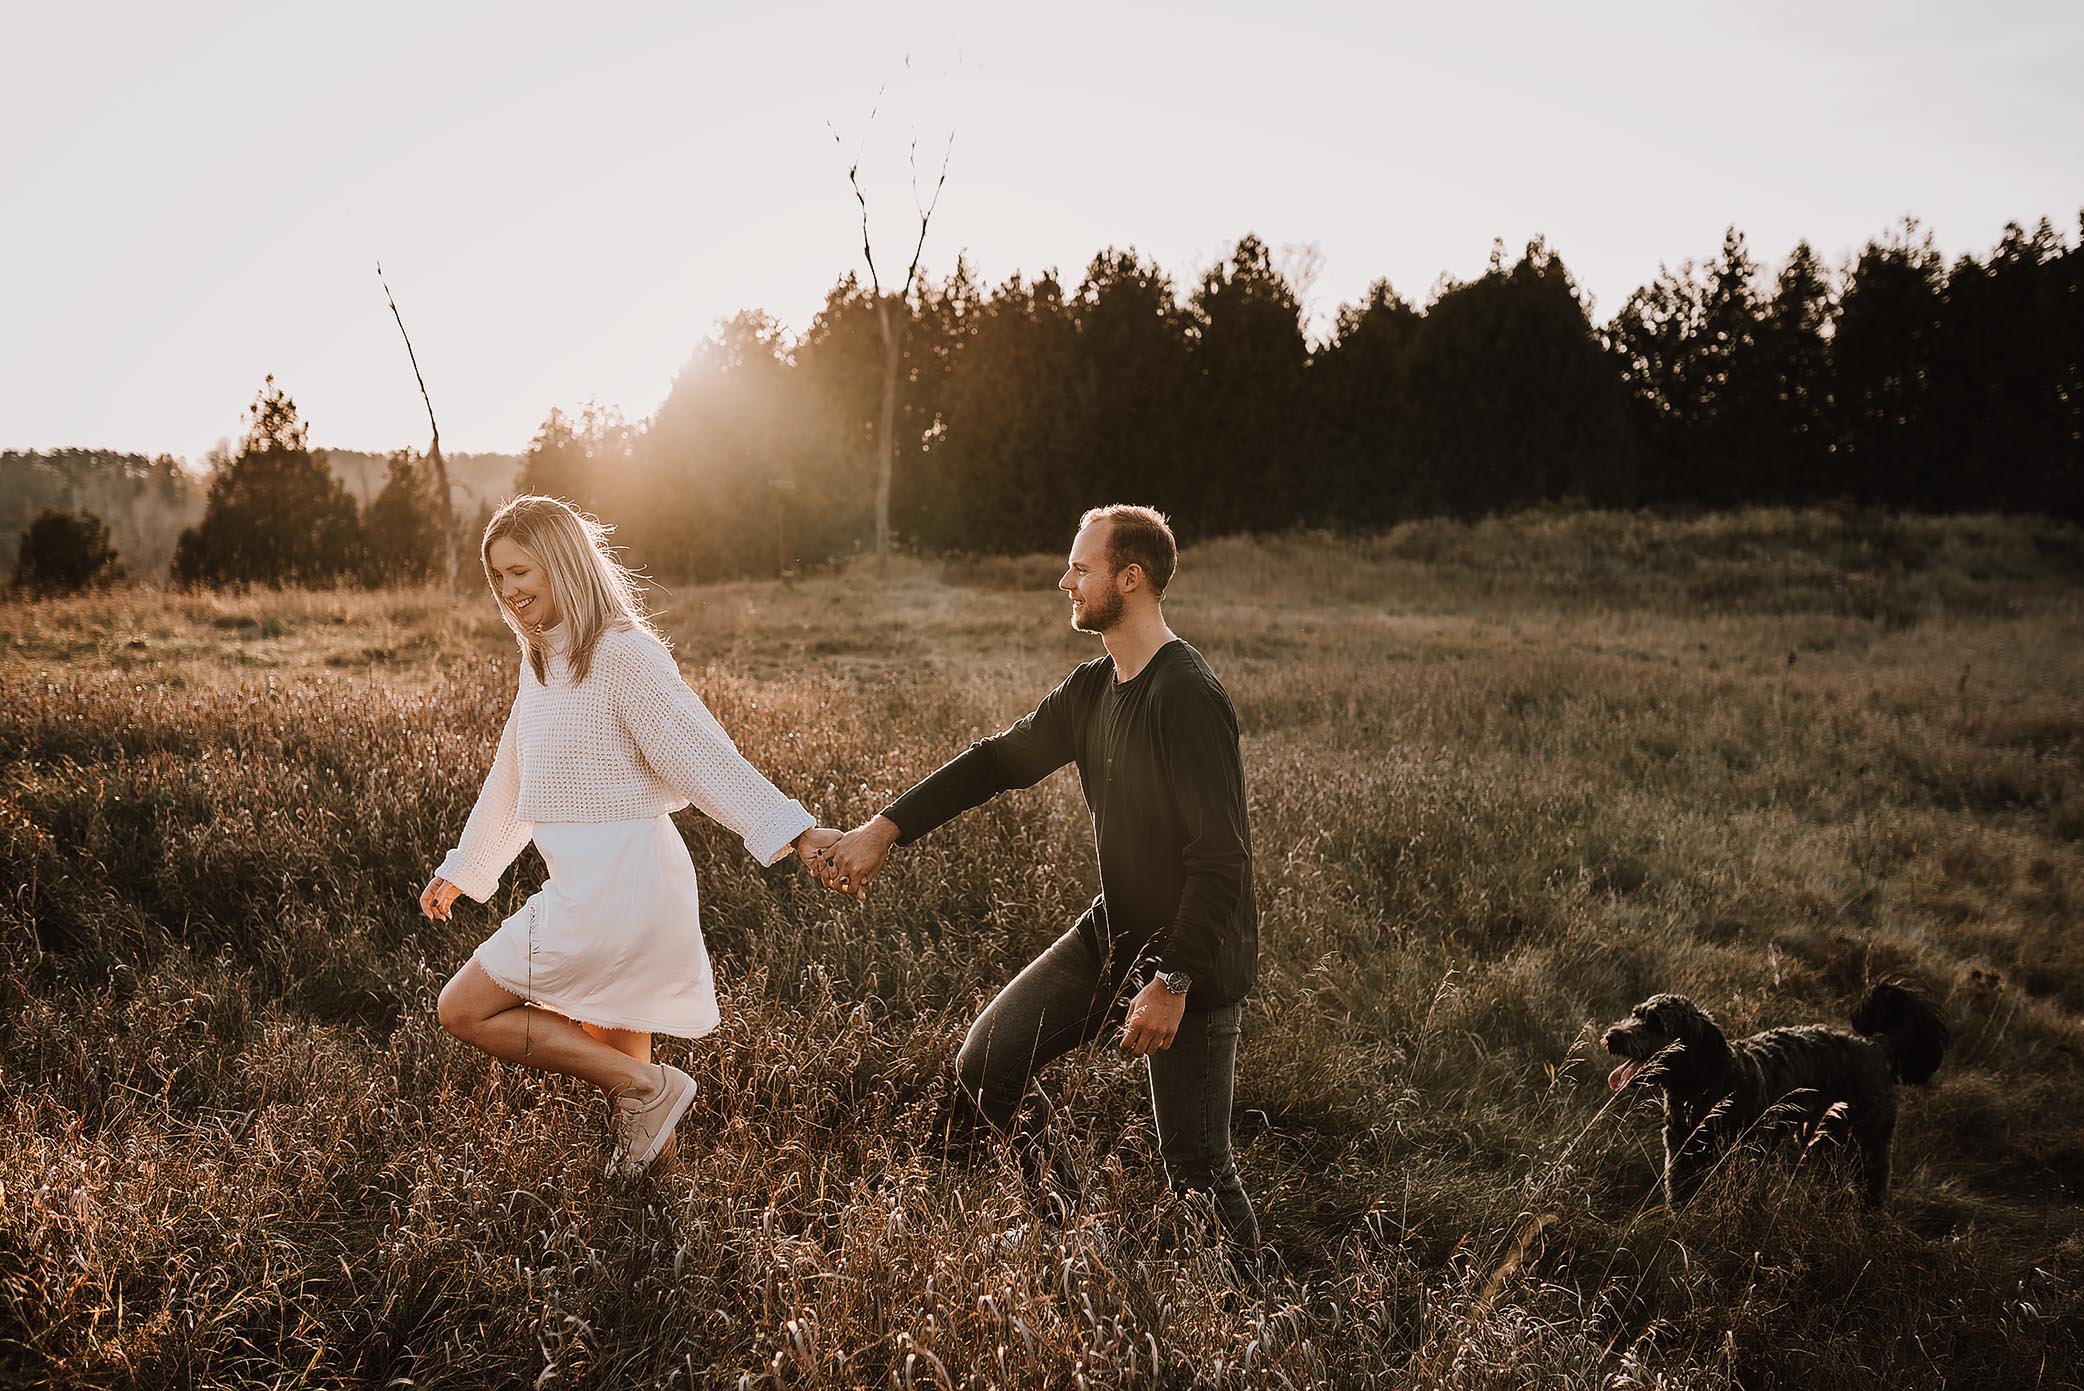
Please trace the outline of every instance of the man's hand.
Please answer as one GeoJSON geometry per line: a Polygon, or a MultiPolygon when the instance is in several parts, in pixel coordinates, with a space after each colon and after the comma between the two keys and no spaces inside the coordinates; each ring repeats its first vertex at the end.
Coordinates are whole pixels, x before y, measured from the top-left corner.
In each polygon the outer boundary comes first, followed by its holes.
{"type": "Polygon", "coordinates": [[[822,879],[825,867],[824,858],[825,852],[843,836],[837,829],[819,826],[804,831],[793,844],[793,848],[800,861],[813,874],[822,879]]]}
{"type": "Polygon", "coordinates": [[[879,815],[839,838],[825,853],[821,877],[828,888],[865,900],[868,886],[880,869],[884,860],[901,833],[896,824],[879,815]]]}
{"type": "Polygon", "coordinates": [[[424,916],[430,920],[448,920],[451,915],[451,907],[461,893],[460,887],[437,875],[430,880],[420,896],[419,905],[424,916]]]}
{"type": "Polygon", "coordinates": [[[1142,988],[1132,1000],[1127,1012],[1121,1045],[1125,1051],[1144,1056],[1169,1048],[1176,1035],[1185,1011],[1186,996],[1174,994],[1155,978],[1142,988]]]}

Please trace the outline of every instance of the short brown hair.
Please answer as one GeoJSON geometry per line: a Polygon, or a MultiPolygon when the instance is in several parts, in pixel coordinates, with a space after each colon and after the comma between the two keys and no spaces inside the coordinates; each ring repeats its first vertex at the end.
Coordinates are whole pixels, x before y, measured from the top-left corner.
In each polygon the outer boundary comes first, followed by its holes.
{"type": "Polygon", "coordinates": [[[1080,519],[1080,530],[1101,519],[1111,523],[1107,544],[1109,564],[1118,571],[1131,563],[1142,568],[1156,594],[1162,597],[1175,571],[1177,563],[1177,545],[1167,517],[1156,509],[1132,504],[1113,504],[1088,510],[1080,519]]]}

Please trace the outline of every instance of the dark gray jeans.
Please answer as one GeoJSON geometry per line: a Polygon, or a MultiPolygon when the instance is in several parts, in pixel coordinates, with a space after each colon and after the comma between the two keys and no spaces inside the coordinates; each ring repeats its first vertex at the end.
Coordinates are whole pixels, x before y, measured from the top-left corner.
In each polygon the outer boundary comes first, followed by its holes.
{"type": "MultiPolygon", "coordinates": [[[[1037,1074],[1048,1062],[1120,1026],[1131,993],[1120,972],[1101,960],[1076,925],[1017,975],[982,1012],[969,1031],[957,1059],[958,1079],[987,1122],[1002,1135],[1014,1135],[1017,1116],[1037,1074]]],[[[1172,1045],[1146,1058],[1156,1129],[1167,1177],[1175,1192],[1211,1194],[1234,1247],[1250,1253],[1258,1248],[1258,1227],[1231,1154],[1230,1121],[1241,1006],[1233,1004],[1205,1011],[1187,1010],[1172,1045]]],[[[1037,1091],[1041,1123],[1034,1128],[1048,1133],[1049,1102],[1037,1091]]]]}

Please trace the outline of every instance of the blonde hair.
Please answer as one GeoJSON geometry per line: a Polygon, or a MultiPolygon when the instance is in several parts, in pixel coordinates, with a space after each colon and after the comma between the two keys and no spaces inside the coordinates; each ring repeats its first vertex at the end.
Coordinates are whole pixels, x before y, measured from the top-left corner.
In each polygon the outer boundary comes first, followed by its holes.
{"type": "MultiPolygon", "coordinates": [[[[638,628],[654,634],[639,596],[638,576],[614,557],[607,538],[613,529],[555,497],[525,495],[512,498],[497,510],[486,527],[481,545],[481,559],[496,601],[500,590],[489,553],[494,542],[505,537],[524,549],[543,569],[569,641],[566,650],[574,683],[585,680],[600,636],[610,629],[638,628]]],[[[549,649],[543,639],[500,602],[500,614],[517,638],[522,658],[531,666],[539,682],[545,682],[549,649]]]]}

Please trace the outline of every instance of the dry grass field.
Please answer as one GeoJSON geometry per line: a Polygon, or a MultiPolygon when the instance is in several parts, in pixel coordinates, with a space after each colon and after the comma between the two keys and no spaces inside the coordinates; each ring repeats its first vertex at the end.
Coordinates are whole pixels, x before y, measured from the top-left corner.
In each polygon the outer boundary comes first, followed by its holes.
{"type": "MultiPolygon", "coordinates": [[[[1070,774],[979,809],[894,859],[865,906],[827,895],[797,870],[753,866],[730,834],[685,812],[727,1019],[711,1038],[667,1051],[702,1081],[677,1174],[635,1185],[600,1176],[604,1113],[585,1087],[489,1064],[436,1027],[437,986],[542,871],[531,849],[490,906],[423,923],[413,899],[464,821],[512,693],[516,658],[483,592],[179,594],[140,590],[0,607],[0,1384],[67,1386],[1838,1387],[2078,1385],[2084,1302],[2084,534],[2041,522],[1755,511],[1693,520],[1571,513],[1409,526],[1382,537],[1217,541],[1188,551],[1168,611],[1224,678],[1243,721],[1263,921],[1262,982],[1247,1008],[1237,1114],[1240,1163],[1282,1264],[1262,1288],[1234,1289],[1202,1226],[1167,1203],[1136,1067],[1106,1048],[1068,1058],[1046,1080],[1071,1109],[1094,1210],[1049,1242],[989,1242],[1023,1207],[1003,1157],[947,1164],[939,1136],[954,1051],[974,1009],[1075,913],[1095,883],[1089,829],[1070,774]],[[1677,1213],[1654,1200],[1658,1125],[1650,1092],[1607,1093],[1598,1028],[1656,989],[1692,994],[1732,1031],[1843,1018],[1868,980],[1898,974],[1946,1001],[1955,1042],[1931,1089],[1906,1089],[1889,1205],[1862,1211],[1826,1146],[1739,1154],[1677,1213]]],[[[828,820],[849,825],[973,738],[1018,716],[1095,644],[1067,628],[1052,556],[663,591],[655,597],[686,672],[756,764],[828,820]]]]}

